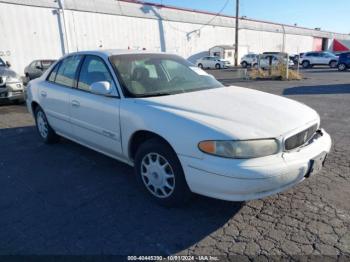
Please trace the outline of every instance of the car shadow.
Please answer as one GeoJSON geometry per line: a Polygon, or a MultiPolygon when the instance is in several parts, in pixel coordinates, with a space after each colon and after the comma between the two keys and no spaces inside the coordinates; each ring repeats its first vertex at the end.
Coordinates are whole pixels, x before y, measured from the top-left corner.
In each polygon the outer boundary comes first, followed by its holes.
{"type": "Polygon", "coordinates": [[[304,95],[325,94],[349,94],[350,92],[350,84],[340,84],[336,85],[327,85],[307,86],[300,86],[288,88],[283,91],[283,95],[304,95]]]}
{"type": "Polygon", "coordinates": [[[83,255],[90,254],[144,255],[173,254],[190,247],[221,227],[241,209],[243,203],[233,203],[195,196],[189,204],[181,208],[164,208],[157,205],[145,194],[137,188],[132,168],[122,163],[64,139],[53,145],[43,144],[36,133],[35,127],[0,129],[0,180],[1,190],[0,205],[1,215],[0,254],[76,254],[83,255]]]}

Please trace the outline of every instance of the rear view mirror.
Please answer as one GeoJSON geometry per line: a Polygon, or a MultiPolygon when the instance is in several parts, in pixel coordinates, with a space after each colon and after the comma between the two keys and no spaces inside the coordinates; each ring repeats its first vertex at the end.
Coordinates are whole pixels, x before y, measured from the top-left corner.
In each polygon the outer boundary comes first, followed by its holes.
{"type": "Polygon", "coordinates": [[[37,64],[36,69],[43,70],[43,67],[38,65],[37,64]]]}
{"type": "Polygon", "coordinates": [[[92,84],[91,83],[90,89],[91,87],[91,92],[98,95],[106,95],[104,96],[111,94],[111,92],[112,92],[110,83],[106,81],[99,81],[101,82],[96,82],[92,84]]]}

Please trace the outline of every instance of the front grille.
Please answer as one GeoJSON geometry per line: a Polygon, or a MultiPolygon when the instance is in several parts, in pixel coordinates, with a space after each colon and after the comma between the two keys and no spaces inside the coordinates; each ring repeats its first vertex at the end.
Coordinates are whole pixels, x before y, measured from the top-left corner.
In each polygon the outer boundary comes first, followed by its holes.
{"type": "Polygon", "coordinates": [[[284,144],[285,150],[292,150],[299,147],[303,145],[314,135],[317,130],[317,124],[316,124],[304,130],[286,139],[284,144]]]}

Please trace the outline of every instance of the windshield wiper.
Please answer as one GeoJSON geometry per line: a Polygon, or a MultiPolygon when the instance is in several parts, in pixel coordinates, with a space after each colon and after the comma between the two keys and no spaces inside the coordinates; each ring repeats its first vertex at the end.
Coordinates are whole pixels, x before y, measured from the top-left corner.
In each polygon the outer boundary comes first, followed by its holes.
{"type": "Polygon", "coordinates": [[[151,93],[147,94],[135,95],[136,98],[153,97],[162,96],[172,95],[172,93],[169,93],[160,92],[156,93],[151,93]]]}

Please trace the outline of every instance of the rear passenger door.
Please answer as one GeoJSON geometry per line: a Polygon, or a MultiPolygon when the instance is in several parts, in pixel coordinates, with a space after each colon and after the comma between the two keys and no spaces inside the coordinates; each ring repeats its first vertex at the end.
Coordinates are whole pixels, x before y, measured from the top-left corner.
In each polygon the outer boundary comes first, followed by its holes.
{"type": "Polygon", "coordinates": [[[87,55],[82,63],[77,85],[70,95],[69,104],[71,115],[71,120],[74,138],[86,145],[109,154],[117,157],[122,155],[119,116],[119,109],[120,101],[118,92],[109,67],[101,57],[93,55],[87,55]],[[90,92],[90,88],[91,84],[102,81],[108,81],[113,89],[111,96],[98,95],[90,92]]]}
{"type": "Polygon", "coordinates": [[[83,56],[79,55],[74,55],[66,58],[59,62],[50,73],[47,79],[40,85],[39,89],[40,105],[44,110],[50,124],[54,130],[64,135],[71,136],[72,134],[72,130],[70,122],[70,113],[69,100],[70,94],[76,84],[76,79],[79,65],[83,56]]]}

